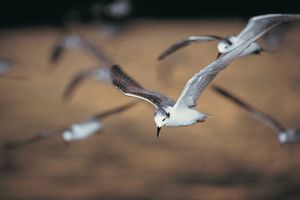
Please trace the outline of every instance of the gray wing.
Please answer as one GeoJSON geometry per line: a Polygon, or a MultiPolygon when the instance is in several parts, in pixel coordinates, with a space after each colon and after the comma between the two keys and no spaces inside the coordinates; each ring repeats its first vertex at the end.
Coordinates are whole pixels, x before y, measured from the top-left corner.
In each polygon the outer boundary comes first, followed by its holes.
{"type": "Polygon", "coordinates": [[[52,136],[59,135],[63,134],[61,133],[67,128],[63,127],[65,128],[52,129],[43,131],[40,133],[30,138],[24,140],[14,141],[10,141],[5,143],[5,147],[8,149],[14,149],[22,147],[27,145],[30,144],[40,141],[44,139],[46,139],[52,136]]]}
{"type": "Polygon", "coordinates": [[[184,39],[177,42],[168,48],[162,53],[160,55],[158,58],[160,60],[161,60],[178,50],[195,42],[213,41],[217,40],[218,41],[222,40],[223,38],[217,36],[209,35],[204,35],[202,36],[190,36],[184,39]]]}
{"type": "Polygon", "coordinates": [[[99,66],[101,67],[90,68],[92,69],[86,69],[81,71],[74,76],[68,84],[63,94],[63,96],[66,100],[67,99],[73,95],[73,93],[79,86],[81,84],[88,79],[93,78],[100,81],[104,82],[111,83],[110,70],[110,68],[108,67],[103,67],[99,66]]]}
{"type": "Polygon", "coordinates": [[[113,109],[108,110],[97,114],[92,117],[94,119],[101,120],[111,115],[123,112],[130,108],[134,106],[138,103],[137,101],[133,101],[133,102],[128,103],[124,105],[117,107],[113,109]]]}
{"type": "Polygon", "coordinates": [[[76,35],[70,35],[66,36],[57,43],[54,47],[51,53],[50,60],[50,61],[54,63],[58,61],[61,57],[66,48],[83,48],[90,52],[101,62],[105,65],[109,65],[109,66],[113,64],[111,60],[109,58],[100,47],[95,45],[91,42],[84,38],[84,37],[76,35]]]}
{"type": "Polygon", "coordinates": [[[63,43],[62,42],[61,40],[59,43],[54,46],[50,56],[50,62],[55,63],[59,62],[58,61],[61,57],[63,53],[64,49],[65,48],[63,43]]]}
{"type": "Polygon", "coordinates": [[[216,76],[219,72],[223,70],[234,60],[239,57],[240,54],[252,43],[264,34],[274,26],[270,26],[270,27],[266,29],[249,39],[241,43],[229,52],[225,53],[218,58],[210,64],[201,70],[190,79],[186,84],[182,92],[175,105],[175,107],[187,107],[191,108],[197,106],[197,100],[200,95],[207,86],[216,76]]]}
{"type": "Polygon", "coordinates": [[[298,14],[268,14],[266,15],[256,16],[251,18],[248,22],[245,28],[241,31],[239,35],[237,36],[236,41],[230,48],[234,49],[233,48],[243,42],[246,41],[260,33],[270,28],[271,27],[278,25],[282,23],[291,21],[300,20],[300,15],[298,14]]]}
{"type": "Polygon", "coordinates": [[[81,46],[81,38],[77,35],[69,35],[65,36],[57,42],[53,48],[53,49],[50,56],[50,60],[52,63],[56,63],[62,56],[65,51],[66,48],[77,48],[81,46]]]}
{"type": "Polygon", "coordinates": [[[257,119],[263,122],[268,125],[274,129],[279,132],[282,132],[286,130],[279,122],[270,116],[262,112],[248,104],[229,92],[219,86],[213,85],[212,86],[213,90],[217,92],[217,93],[230,100],[240,107],[249,112],[257,119]]]}
{"type": "Polygon", "coordinates": [[[114,64],[110,58],[106,54],[104,50],[98,45],[97,46],[95,45],[91,42],[81,37],[81,41],[83,46],[93,54],[103,65],[110,66],[114,64]]]}
{"type": "Polygon", "coordinates": [[[284,23],[281,25],[276,27],[270,31],[263,37],[263,41],[266,47],[265,46],[266,51],[271,52],[275,52],[281,48],[279,47],[282,47],[284,43],[286,33],[290,30],[291,26],[291,24],[287,22],[288,23],[284,23]]]}
{"type": "Polygon", "coordinates": [[[173,106],[175,104],[173,100],[159,93],[155,92],[149,90],[144,88],[124,72],[122,70],[118,65],[113,65],[111,68],[111,76],[112,84],[125,94],[125,95],[134,97],[139,98],[146,101],[151,103],[152,104],[157,108],[158,107],[173,106]]]}

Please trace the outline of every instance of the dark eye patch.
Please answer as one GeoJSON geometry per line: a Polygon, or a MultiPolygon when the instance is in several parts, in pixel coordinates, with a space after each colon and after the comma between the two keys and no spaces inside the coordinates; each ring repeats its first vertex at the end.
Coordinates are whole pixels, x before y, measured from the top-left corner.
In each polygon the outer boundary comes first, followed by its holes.
{"type": "Polygon", "coordinates": [[[170,116],[170,113],[166,113],[166,115],[169,119],[170,116]]]}

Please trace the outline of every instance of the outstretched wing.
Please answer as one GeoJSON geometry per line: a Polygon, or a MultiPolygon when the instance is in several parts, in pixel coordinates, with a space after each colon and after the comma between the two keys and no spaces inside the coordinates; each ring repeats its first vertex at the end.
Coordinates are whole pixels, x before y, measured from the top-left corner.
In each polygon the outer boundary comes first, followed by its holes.
{"type": "Polygon", "coordinates": [[[71,97],[76,88],[86,80],[90,78],[94,78],[97,80],[110,83],[111,81],[110,72],[110,68],[108,67],[95,67],[97,68],[86,69],[81,71],[74,76],[69,83],[66,88],[63,94],[63,97],[67,99],[67,98],[71,97]]]}
{"type": "Polygon", "coordinates": [[[98,45],[96,45],[89,41],[81,37],[81,42],[83,47],[84,47],[94,55],[102,64],[106,66],[110,66],[114,64],[110,58],[106,54],[104,50],[98,45]]]}
{"type": "Polygon", "coordinates": [[[158,58],[160,60],[161,60],[178,50],[195,42],[216,41],[215,40],[219,41],[223,39],[223,38],[217,36],[209,35],[204,35],[202,36],[190,36],[184,39],[177,42],[168,48],[162,53],[160,55],[158,58]]]}
{"type": "Polygon", "coordinates": [[[158,107],[172,106],[174,105],[174,101],[166,96],[161,94],[144,88],[138,83],[130,77],[124,72],[122,70],[118,65],[113,65],[110,72],[111,74],[111,79],[114,86],[115,86],[125,94],[125,95],[134,97],[139,98],[151,103],[152,104],[157,108],[158,107]]]}
{"type": "Polygon", "coordinates": [[[274,26],[273,25],[264,30],[251,38],[241,43],[232,50],[222,55],[217,59],[213,62],[201,70],[190,79],[186,84],[182,92],[175,105],[175,107],[189,107],[189,108],[197,106],[197,100],[200,95],[207,86],[216,76],[219,72],[223,70],[234,60],[239,57],[240,54],[252,43],[264,34],[274,26]]]}
{"type": "Polygon", "coordinates": [[[92,117],[92,118],[96,119],[101,120],[111,115],[126,111],[128,109],[134,106],[139,102],[136,101],[134,101],[126,104],[113,109],[108,110],[97,114],[92,117]]]}
{"type": "Polygon", "coordinates": [[[240,107],[249,112],[257,119],[267,124],[274,129],[279,132],[287,130],[279,123],[279,122],[270,116],[262,112],[248,104],[229,92],[219,86],[213,85],[212,86],[212,87],[217,93],[230,100],[240,107]]]}
{"type": "Polygon", "coordinates": [[[53,48],[53,49],[50,56],[50,62],[55,63],[59,62],[58,61],[61,57],[63,53],[65,47],[64,46],[64,45],[63,41],[59,41],[53,48]]]}
{"type": "Polygon", "coordinates": [[[111,66],[113,63],[100,47],[97,44],[97,46],[83,37],[82,36],[74,35],[67,35],[56,44],[53,49],[50,56],[50,61],[54,63],[58,61],[61,57],[66,48],[83,48],[92,53],[99,61],[105,65],[111,66]]]}
{"type": "Polygon", "coordinates": [[[248,22],[246,26],[240,33],[236,38],[236,39],[235,43],[231,46],[230,45],[230,49],[234,48],[245,41],[246,41],[260,33],[266,30],[270,27],[278,25],[282,23],[291,21],[300,20],[300,15],[298,14],[269,14],[265,15],[257,16],[251,18],[248,22]]]}
{"type": "Polygon", "coordinates": [[[24,140],[16,141],[10,141],[5,143],[5,147],[8,149],[13,149],[22,147],[32,143],[37,142],[41,140],[45,139],[49,137],[62,134],[62,132],[67,128],[63,127],[65,128],[53,129],[43,131],[40,133],[30,138],[24,140]]]}

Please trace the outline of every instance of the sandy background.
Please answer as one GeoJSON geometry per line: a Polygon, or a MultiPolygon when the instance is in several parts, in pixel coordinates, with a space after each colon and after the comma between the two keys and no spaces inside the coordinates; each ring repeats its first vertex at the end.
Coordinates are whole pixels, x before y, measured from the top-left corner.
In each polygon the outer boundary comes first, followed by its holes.
{"type": "MultiPolygon", "coordinates": [[[[170,128],[163,128],[159,139],[156,138],[156,129],[153,119],[153,108],[150,104],[142,103],[125,113],[109,118],[104,122],[105,128],[104,132],[81,142],[75,143],[66,148],[60,137],[52,138],[14,151],[0,150],[0,199],[33,199],[100,199],[113,200],[117,199],[144,200],[236,199],[240,200],[267,199],[300,199],[300,170],[299,145],[280,146],[272,129],[260,123],[238,108],[213,92],[208,88],[198,100],[198,110],[215,115],[205,123],[188,127],[170,128]]],[[[43,130],[69,124],[83,119],[93,114],[125,103],[131,100],[110,86],[89,81],[82,85],[70,103],[62,102],[61,94],[71,77],[79,70],[97,65],[97,61],[89,53],[82,50],[72,50],[67,52],[56,66],[49,62],[49,54],[56,41],[65,33],[61,29],[49,27],[28,27],[0,31],[0,56],[14,60],[17,64],[7,75],[29,76],[29,80],[18,80],[0,79],[0,110],[1,142],[29,137],[43,130]]],[[[244,27],[244,22],[237,20],[228,20],[200,21],[138,21],[131,24],[122,32],[114,37],[105,38],[100,35],[101,27],[95,25],[71,27],[73,31],[102,46],[111,57],[124,68],[126,72],[148,88],[165,93],[176,100],[185,83],[192,75],[211,62],[217,54],[215,42],[193,45],[178,52],[159,64],[156,58],[160,52],[177,40],[193,34],[214,34],[224,36],[238,32],[244,27]]],[[[287,32],[285,42],[279,52],[241,58],[217,76],[214,82],[227,88],[239,96],[278,119],[288,126],[295,127],[299,126],[300,70],[299,62],[300,40],[300,29],[299,24],[287,32]]]]}

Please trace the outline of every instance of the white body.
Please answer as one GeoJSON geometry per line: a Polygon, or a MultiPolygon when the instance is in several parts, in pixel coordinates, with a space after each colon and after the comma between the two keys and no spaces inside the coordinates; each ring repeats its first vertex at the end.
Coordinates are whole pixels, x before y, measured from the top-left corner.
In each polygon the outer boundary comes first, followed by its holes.
{"type": "Polygon", "coordinates": [[[81,42],[82,42],[80,37],[76,35],[70,35],[66,37],[64,41],[66,49],[67,48],[76,48],[80,47],[81,42]]]}
{"type": "Polygon", "coordinates": [[[296,134],[296,129],[289,129],[283,132],[280,132],[278,135],[278,140],[281,144],[292,143],[297,141],[298,139],[299,141],[299,135],[296,134]]]}
{"type": "Polygon", "coordinates": [[[188,108],[186,107],[182,108],[170,107],[170,106],[164,109],[170,114],[170,117],[169,117],[164,120],[161,118],[165,118],[164,117],[160,115],[156,115],[154,119],[158,127],[167,126],[185,126],[192,125],[198,122],[204,122],[207,117],[208,116],[204,114],[193,109],[188,108]]]}
{"type": "MultiPolygon", "coordinates": [[[[227,38],[232,44],[233,45],[228,44],[225,40],[220,41],[217,46],[219,52],[223,54],[224,53],[226,53],[232,49],[231,46],[233,46],[237,39],[237,37],[235,36],[228,36],[227,38]]],[[[253,54],[254,53],[261,51],[263,49],[255,42],[254,42],[241,53],[240,56],[244,56],[253,54]]]]}
{"type": "Polygon", "coordinates": [[[99,121],[95,120],[90,120],[85,122],[71,125],[70,129],[67,130],[63,132],[63,137],[64,141],[68,142],[82,140],[94,134],[102,128],[102,124],[99,121]]]}

